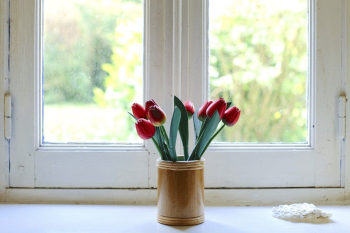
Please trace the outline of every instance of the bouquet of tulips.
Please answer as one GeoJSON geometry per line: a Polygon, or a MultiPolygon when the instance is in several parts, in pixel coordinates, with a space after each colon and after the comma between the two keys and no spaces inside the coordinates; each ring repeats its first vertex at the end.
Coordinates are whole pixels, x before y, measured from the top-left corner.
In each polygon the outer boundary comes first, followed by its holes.
{"type": "Polygon", "coordinates": [[[231,102],[226,102],[222,97],[215,101],[207,101],[202,105],[200,109],[195,112],[195,107],[189,100],[183,103],[174,95],[174,109],[171,121],[169,135],[163,126],[166,121],[166,114],[153,99],[146,102],[144,107],[136,102],[132,106],[132,114],[128,112],[136,121],[135,126],[138,134],[143,140],[152,139],[159,153],[162,160],[173,161],[182,160],[186,161],[193,160],[200,160],[202,156],[211,142],[226,125],[230,127],[236,124],[240,116],[240,109],[234,106],[230,108],[231,102]],[[193,117],[193,121],[195,136],[195,145],[190,155],[188,146],[189,140],[189,136],[188,121],[193,117]],[[184,157],[177,156],[175,149],[178,130],[182,141],[184,157]],[[223,124],[217,129],[221,120],[223,124]]]}

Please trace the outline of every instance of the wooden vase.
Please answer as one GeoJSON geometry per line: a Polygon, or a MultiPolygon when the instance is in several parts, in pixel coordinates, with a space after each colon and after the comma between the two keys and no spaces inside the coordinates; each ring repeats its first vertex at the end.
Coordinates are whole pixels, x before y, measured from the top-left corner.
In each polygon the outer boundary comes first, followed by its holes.
{"type": "Polygon", "coordinates": [[[204,214],[204,167],[205,161],[204,159],[191,161],[178,161],[174,162],[158,159],[156,163],[158,168],[158,212],[157,219],[159,223],[169,225],[196,225],[204,222],[205,219],[204,214]]]}

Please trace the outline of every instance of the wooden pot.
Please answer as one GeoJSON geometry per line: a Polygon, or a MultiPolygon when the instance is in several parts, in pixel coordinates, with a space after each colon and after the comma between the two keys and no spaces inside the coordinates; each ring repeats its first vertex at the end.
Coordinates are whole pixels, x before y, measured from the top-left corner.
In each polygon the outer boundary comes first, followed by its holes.
{"type": "Polygon", "coordinates": [[[159,223],[169,225],[196,225],[204,222],[205,219],[204,214],[204,167],[205,161],[204,159],[191,161],[178,161],[174,162],[158,159],[156,163],[158,168],[158,212],[157,219],[159,223]]]}

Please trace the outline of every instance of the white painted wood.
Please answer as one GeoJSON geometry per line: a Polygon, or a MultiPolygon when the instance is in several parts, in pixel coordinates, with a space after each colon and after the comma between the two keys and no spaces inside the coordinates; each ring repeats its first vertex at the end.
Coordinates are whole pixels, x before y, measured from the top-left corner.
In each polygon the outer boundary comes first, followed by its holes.
{"type": "Polygon", "coordinates": [[[316,96],[315,143],[315,150],[318,155],[315,159],[316,163],[316,175],[315,186],[340,185],[339,174],[340,176],[340,149],[337,135],[338,135],[336,124],[337,120],[337,102],[341,92],[341,49],[342,1],[317,1],[316,24],[316,88],[315,92],[316,96]]]}
{"type": "Polygon", "coordinates": [[[226,152],[213,150],[209,149],[208,153],[204,156],[206,160],[205,171],[205,183],[206,187],[214,188],[235,187],[245,188],[256,187],[315,187],[315,166],[309,166],[313,164],[318,154],[304,151],[260,151],[258,156],[250,151],[244,151],[233,153],[229,150],[226,152]],[[303,163],[298,162],[302,159],[303,163]]]}
{"type": "Polygon", "coordinates": [[[12,111],[12,104],[11,97],[9,94],[5,94],[4,99],[4,136],[7,140],[11,139],[12,125],[11,119],[12,111]]]}
{"type": "Polygon", "coordinates": [[[31,0],[29,1],[11,1],[10,15],[12,20],[11,25],[11,44],[10,48],[11,60],[10,66],[11,74],[11,83],[10,90],[12,95],[13,107],[13,128],[11,144],[11,157],[10,184],[19,187],[34,187],[35,177],[34,171],[35,143],[34,125],[35,121],[34,100],[34,93],[35,67],[34,63],[35,55],[35,16],[36,14],[35,1],[31,0]]]}
{"type": "MultiPolygon", "coordinates": [[[[147,39],[145,43],[146,49],[144,82],[146,87],[145,93],[145,100],[154,99],[160,105],[167,115],[167,121],[164,128],[169,129],[172,110],[172,101],[171,97],[172,93],[172,71],[173,67],[172,42],[171,38],[172,34],[172,1],[160,0],[155,1],[145,1],[146,5],[146,32],[145,39],[147,39]]],[[[159,156],[158,152],[150,139],[144,142],[150,153],[148,163],[149,171],[148,176],[150,188],[156,187],[157,182],[157,178],[156,160],[159,156]]]]}
{"type": "Polygon", "coordinates": [[[143,205],[156,204],[157,200],[157,189],[20,189],[12,188],[6,190],[6,203],[35,203],[46,204],[50,203],[55,204],[82,204],[84,203],[106,205],[123,204],[130,204],[143,205]]]}
{"type": "MultiPolygon", "coordinates": [[[[7,25],[8,17],[8,1],[0,1],[0,81],[0,116],[4,116],[4,94],[7,90],[8,70],[8,23],[7,25]]],[[[7,179],[8,177],[8,143],[4,137],[0,137],[0,201],[3,201],[5,198],[5,189],[8,185],[7,179]]],[[[0,132],[4,132],[4,122],[3,117],[0,117],[0,132]]]]}
{"type": "MultiPolygon", "coordinates": [[[[232,205],[236,206],[255,205],[275,205],[307,202],[319,205],[329,205],[334,204],[339,205],[350,204],[350,197],[345,195],[345,188],[293,188],[291,189],[205,189],[205,205],[232,205]]],[[[157,200],[157,189],[21,189],[11,188],[6,190],[6,203],[39,204],[45,203],[46,204],[52,203],[57,204],[134,204],[143,205],[156,204],[157,200]]]]}
{"type": "Polygon", "coordinates": [[[93,188],[97,187],[102,188],[125,188],[129,187],[144,188],[148,188],[148,154],[147,150],[141,151],[109,152],[93,151],[78,151],[72,152],[62,151],[58,152],[48,151],[49,152],[38,150],[35,154],[35,187],[63,187],[72,188],[76,187],[89,188],[93,188]]]}
{"type": "Polygon", "coordinates": [[[345,96],[341,96],[340,98],[339,96],[339,125],[338,123],[339,131],[339,137],[342,141],[345,138],[346,134],[345,135],[346,131],[346,98],[345,96]]]}
{"type": "Polygon", "coordinates": [[[298,203],[311,203],[317,205],[350,205],[350,198],[344,196],[344,188],[329,188],[325,189],[311,188],[310,189],[306,188],[299,189],[298,187],[294,189],[252,189],[254,190],[246,189],[227,189],[225,190],[209,189],[205,191],[206,205],[223,205],[227,206],[234,205],[255,205],[259,206],[270,205],[278,205],[298,203]]]}
{"type": "Polygon", "coordinates": [[[183,48],[184,59],[182,65],[183,68],[182,77],[183,82],[182,89],[185,90],[183,98],[187,99],[191,99],[194,104],[198,109],[207,99],[207,83],[206,79],[207,75],[207,60],[208,56],[207,49],[207,31],[208,27],[207,23],[207,0],[184,0],[183,11],[184,11],[183,36],[184,45],[183,48]]]}
{"type": "MultiPolygon", "coordinates": [[[[343,19],[343,24],[345,31],[343,34],[343,51],[344,49],[343,63],[344,65],[342,70],[343,74],[343,80],[344,92],[350,94],[350,84],[349,80],[350,70],[350,22],[349,24],[350,16],[350,5],[348,1],[343,1],[345,5],[344,4],[344,8],[345,13],[343,19]]],[[[342,178],[343,180],[343,184],[345,188],[345,195],[350,198],[350,161],[349,157],[350,139],[349,134],[350,136],[350,113],[349,100],[347,99],[346,115],[348,116],[346,119],[346,135],[349,135],[345,138],[344,145],[344,151],[342,155],[342,168],[343,174],[342,178]]]]}

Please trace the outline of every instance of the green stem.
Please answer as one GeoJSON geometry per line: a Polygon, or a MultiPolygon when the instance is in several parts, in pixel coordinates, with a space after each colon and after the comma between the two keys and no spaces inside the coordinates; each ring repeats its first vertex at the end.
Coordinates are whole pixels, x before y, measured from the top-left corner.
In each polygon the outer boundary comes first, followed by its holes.
{"type": "Polygon", "coordinates": [[[183,148],[184,152],[184,160],[187,161],[189,159],[188,146],[184,146],[183,148]]]}
{"type": "Polygon", "coordinates": [[[196,153],[197,148],[199,147],[199,143],[201,139],[202,135],[198,138],[198,142],[195,146],[190,156],[187,160],[187,161],[194,160],[196,153]]]}
{"type": "Polygon", "coordinates": [[[223,128],[224,128],[225,124],[224,124],[218,129],[220,130],[217,130],[213,136],[211,138],[205,148],[202,153],[199,157],[199,161],[200,160],[202,156],[208,147],[211,143],[214,138],[218,135],[223,128]]]}
{"type": "Polygon", "coordinates": [[[201,128],[199,133],[199,137],[198,137],[199,139],[202,135],[206,126],[208,125],[210,118],[207,117],[203,123],[202,122],[201,128]]]}
{"type": "Polygon", "coordinates": [[[136,121],[138,120],[134,115],[129,112],[128,113],[129,115],[133,117],[136,121]]]}
{"type": "Polygon", "coordinates": [[[152,137],[152,140],[159,153],[162,160],[165,160],[163,156],[160,148],[156,140],[152,137]]]}
{"type": "Polygon", "coordinates": [[[168,156],[166,152],[166,148],[164,146],[164,140],[162,136],[162,132],[161,134],[159,127],[156,127],[156,131],[154,136],[156,140],[157,141],[162,155],[165,161],[166,160],[170,160],[170,158],[168,158],[168,156]]]}
{"type": "Polygon", "coordinates": [[[169,145],[169,138],[166,131],[164,127],[164,125],[163,125],[161,126],[160,127],[161,131],[164,138],[166,139],[167,145],[169,145]]]}

